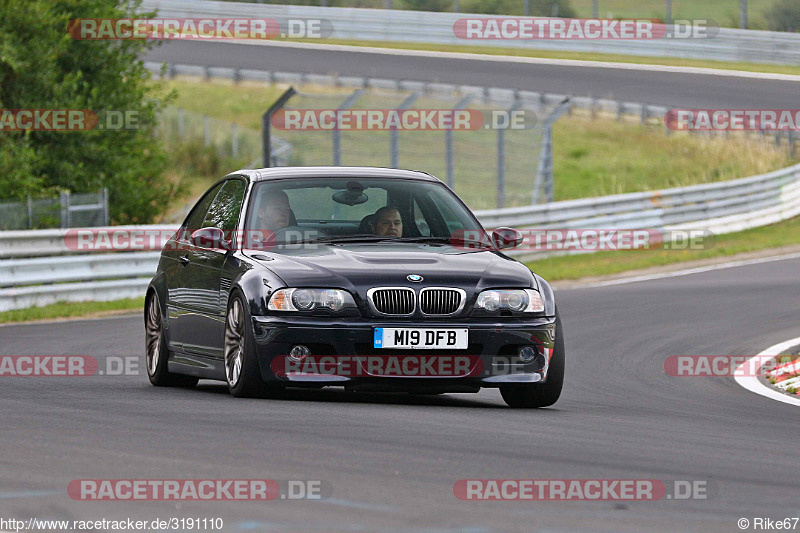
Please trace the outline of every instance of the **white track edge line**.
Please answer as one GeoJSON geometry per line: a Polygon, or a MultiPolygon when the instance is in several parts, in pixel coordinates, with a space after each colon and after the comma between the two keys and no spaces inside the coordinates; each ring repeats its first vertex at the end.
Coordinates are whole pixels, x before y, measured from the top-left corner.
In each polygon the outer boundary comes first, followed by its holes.
{"type": "MultiPolygon", "coordinates": [[[[794,398],[768,387],[759,381],[756,376],[744,375],[748,373],[744,367],[748,364],[749,359],[738,367],[735,373],[735,381],[742,387],[756,394],[788,404],[800,406],[800,398],[794,398]]],[[[781,352],[796,345],[800,344],[800,337],[771,346],[754,357],[773,356],[780,355],[781,352]]]]}

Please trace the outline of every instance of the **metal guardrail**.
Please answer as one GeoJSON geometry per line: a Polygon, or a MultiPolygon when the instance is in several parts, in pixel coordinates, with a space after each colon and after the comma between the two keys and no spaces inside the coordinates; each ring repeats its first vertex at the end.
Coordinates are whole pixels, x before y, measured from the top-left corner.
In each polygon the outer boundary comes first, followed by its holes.
{"type": "MultiPolygon", "coordinates": [[[[475,212],[486,228],[510,226],[519,228],[705,230],[720,234],[771,224],[800,215],[800,164],[763,175],[723,182],[663,190],[566,201],[527,207],[475,212]]],[[[34,231],[0,232],[0,257],[13,259],[0,261],[0,311],[63,301],[105,300],[142,295],[157,265],[159,252],[98,253],[75,255],[66,242],[67,230],[38,230],[34,231]],[[48,258],[36,257],[48,253],[48,258]]],[[[146,226],[158,230],[173,229],[160,226],[146,226]]],[[[530,251],[519,251],[517,255],[531,255],[530,251]]]]}
{"type": "Polygon", "coordinates": [[[467,44],[471,46],[500,46],[508,48],[534,49],[683,58],[708,60],[796,65],[800,64],[800,35],[789,33],[721,28],[715,36],[708,38],[634,40],[533,40],[519,39],[495,40],[459,39],[452,30],[456,21],[463,18],[497,17],[496,15],[426,12],[398,10],[277,5],[201,0],[145,0],[142,7],[147,10],[158,9],[160,17],[178,18],[213,17],[273,18],[281,21],[289,19],[322,19],[330,22],[333,28],[332,39],[447,44],[467,44]]]}

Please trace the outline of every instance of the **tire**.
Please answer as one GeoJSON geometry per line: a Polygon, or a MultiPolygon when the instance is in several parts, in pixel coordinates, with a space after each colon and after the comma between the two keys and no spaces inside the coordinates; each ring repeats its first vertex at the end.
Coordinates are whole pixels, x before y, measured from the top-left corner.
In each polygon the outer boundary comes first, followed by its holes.
{"type": "Polygon", "coordinates": [[[152,385],[167,387],[193,387],[198,383],[198,378],[190,376],[172,373],[168,372],[168,363],[169,353],[158,296],[156,292],[152,292],[146,301],[145,314],[145,360],[148,377],[152,385]]]}
{"type": "Polygon", "coordinates": [[[562,324],[558,315],[556,321],[556,335],[554,351],[550,361],[547,377],[545,383],[523,386],[515,386],[501,387],[500,391],[504,400],[510,407],[519,408],[535,408],[551,406],[556,403],[560,396],[563,385],[565,362],[565,353],[562,324]]]}
{"type": "Polygon", "coordinates": [[[224,349],[224,363],[226,379],[230,393],[235,397],[265,397],[270,391],[261,376],[253,336],[252,322],[248,308],[243,297],[240,293],[234,293],[229,302],[226,315],[224,349]]]}

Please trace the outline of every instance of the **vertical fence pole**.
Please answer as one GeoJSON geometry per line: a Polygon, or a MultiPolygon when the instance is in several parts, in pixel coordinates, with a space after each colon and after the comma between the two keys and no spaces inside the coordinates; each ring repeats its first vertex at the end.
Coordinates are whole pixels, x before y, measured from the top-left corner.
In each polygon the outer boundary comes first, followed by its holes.
{"type": "Polygon", "coordinates": [[[795,156],[795,145],[794,130],[789,130],[788,133],[788,140],[790,152],[790,157],[794,158],[795,156]]]}
{"type": "Polygon", "coordinates": [[[180,140],[183,140],[185,131],[184,112],[183,108],[178,108],[178,136],[180,140]]]}
{"type": "Polygon", "coordinates": [[[293,87],[289,87],[278,99],[272,106],[266,110],[262,116],[262,163],[264,168],[268,168],[272,166],[271,155],[272,154],[270,124],[272,115],[279,109],[283,107],[286,103],[296,92],[293,87]]]}
{"type": "MultiPolygon", "coordinates": [[[[447,175],[447,186],[454,190],[454,157],[453,153],[454,135],[453,128],[445,129],[445,151],[447,175]]],[[[460,100],[452,109],[457,110],[464,109],[471,102],[475,95],[467,95],[460,100]]]]}
{"type": "Polygon", "coordinates": [[[555,121],[564,113],[568,110],[571,105],[569,98],[565,98],[556,109],[552,111],[545,121],[543,127],[543,137],[542,144],[532,198],[532,204],[538,203],[539,194],[541,187],[543,181],[544,183],[545,195],[547,203],[554,201],[554,181],[552,147],[552,128],[555,121]]]}
{"type": "Polygon", "coordinates": [[[592,4],[592,8],[593,18],[595,19],[599,18],[599,11],[598,0],[593,0],[592,4]]]}
{"type": "MultiPolygon", "coordinates": [[[[332,148],[333,152],[333,166],[341,166],[341,131],[338,127],[333,130],[332,148]]],[[[364,89],[357,89],[343,101],[337,109],[342,110],[351,108],[366,90],[364,89]]]]}
{"type": "Polygon", "coordinates": [[[748,25],[748,5],[747,0],[740,0],[740,29],[747,29],[748,25]]]}
{"type": "Polygon", "coordinates": [[[514,104],[506,110],[508,119],[503,127],[499,127],[497,133],[497,192],[496,205],[497,209],[505,207],[506,186],[505,179],[505,127],[510,125],[512,113],[522,107],[522,101],[517,94],[514,104]]]}
{"type": "Polygon", "coordinates": [[[104,187],[101,191],[102,215],[102,224],[106,226],[110,225],[109,205],[108,196],[108,189],[104,187]]]}
{"type": "Polygon", "coordinates": [[[27,197],[27,218],[28,222],[27,225],[27,229],[33,229],[33,219],[32,198],[30,194],[27,197]]]}
{"type": "Polygon", "coordinates": [[[528,17],[529,15],[530,17],[530,0],[523,0],[523,8],[524,16],[528,17]]]}
{"type": "Polygon", "coordinates": [[[210,136],[209,117],[205,114],[203,118],[204,138],[204,146],[207,146],[206,147],[210,145],[210,136]]]}
{"type": "Polygon", "coordinates": [[[232,133],[231,142],[231,153],[233,158],[236,158],[238,155],[238,125],[233,122],[232,127],[231,135],[232,133]]]}
{"type": "Polygon", "coordinates": [[[67,191],[62,191],[60,194],[61,228],[70,228],[70,193],[67,191]]]}
{"type": "MultiPolygon", "coordinates": [[[[399,162],[399,147],[398,149],[399,135],[397,129],[393,127],[390,131],[390,142],[391,164],[391,168],[398,168],[399,162]]],[[[398,111],[408,109],[421,96],[421,92],[416,92],[408,96],[397,108],[398,111]]]]}
{"type": "Polygon", "coordinates": [[[672,22],[672,0],[666,0],[666,8],[665,23],[667,24],[671,24],[672,22]]]}

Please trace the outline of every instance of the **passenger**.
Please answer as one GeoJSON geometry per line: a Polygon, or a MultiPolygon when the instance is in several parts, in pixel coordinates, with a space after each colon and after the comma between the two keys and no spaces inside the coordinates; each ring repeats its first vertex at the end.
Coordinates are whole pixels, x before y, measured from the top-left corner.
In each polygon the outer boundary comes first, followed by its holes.
{"type": "Polygon", "coordinates": [[[372,224],[373,233],[380,236],[387,236],[399,238],[403,236],[403,222],[398,208],[393,206],[384,206],[377,210],[374,215],[374,220],[372,224]]]}

